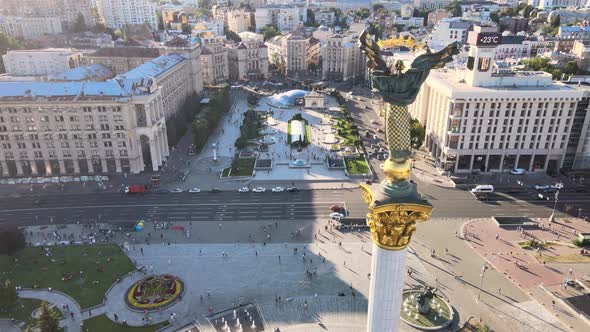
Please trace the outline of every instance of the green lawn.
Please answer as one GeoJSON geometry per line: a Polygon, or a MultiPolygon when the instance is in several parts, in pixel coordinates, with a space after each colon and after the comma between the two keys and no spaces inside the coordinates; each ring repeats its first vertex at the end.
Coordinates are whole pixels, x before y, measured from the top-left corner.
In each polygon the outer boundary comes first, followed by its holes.
{"type": "Polygon", "coordinates": [[[224,168],[222,172],[222,175],[220,176],[224,177],[228,177],[231,169],[231,167],[227,167],[229,168],[224,168]]]}
{"type": "Polygon", "coordinates": [[[110,320],[105,314],[97,316],[84,321],[84,325],[82,329],[82,332],[146,332],[153,332],[163,327],[168,325],[168,322],[164,322],[157,324],[149,326],[141,327],[132,327],[119,324],[110,320]]]}
{"type": "Polygon", "coordinates": [[[245,158],[243,159],[239,159],[238,162],[238,169],[237,170],[232,168],[231,172],[231,176],[251,176],[253,172],[255,164],[255,159],[253,158],[245,158]]]}
{"type": "Polygon", "coordinates": [[[73,298],[84,308],[100,304],[106,291],[116,280],[134,269],[134,267],[129,259],[117,245],[85,245],[83,246],[71,246],[51,247],[50,251],[53,255],[46,257],[41,247],[29,247],[22,250],[13,256],[0,256],[0,275],[10,279],[14,285],[29,288],[39,287],[44,288],[50,287],[65,293],[73,298]],[[63,277],[71,274],[71,279],[64,282],[63,277]]]}
{"type": "Polygon", "coordinates": [[[365,159],[347,159],[349,158],[345,159],[347,172],[352,175],[365,174],[369,174],[369,168],[367,163],[365,159]]]}

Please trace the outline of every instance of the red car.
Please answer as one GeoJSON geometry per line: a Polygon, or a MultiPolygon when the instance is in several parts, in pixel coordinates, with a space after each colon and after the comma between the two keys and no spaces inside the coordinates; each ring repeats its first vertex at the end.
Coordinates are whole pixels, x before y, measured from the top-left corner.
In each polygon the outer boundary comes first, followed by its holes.
{"type": "Polygon", "coordinates": [[[338,212],[343,213],[345,210],[345,208],[341,206],[337,205],[334,205],[330,207],[330,210],[333,212],[338,212]]]}

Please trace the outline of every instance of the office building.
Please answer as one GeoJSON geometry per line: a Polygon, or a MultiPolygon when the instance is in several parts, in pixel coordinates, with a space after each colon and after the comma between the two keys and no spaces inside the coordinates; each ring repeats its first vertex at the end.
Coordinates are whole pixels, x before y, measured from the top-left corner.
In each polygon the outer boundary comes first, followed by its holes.
{"type": "Polygon", "coordinates": [[[63,32],[60,20],[58,16],[44,17],[33,17],[5,16],[0,16],[0,30],[7,35],[26,40],[45,35],[61,34],[63,32]]]}
{"type": "Polygon", "coordinates": [[[39,50],[15,50],[9,51],[2,57],[7,74],[15,76],[40,76],[53,74],[63,72],[80,66],[82,54],[71,49],[43,49],[39,50]]]}
{"type": "Polygon", "coordinates": [[[366,70],[366,59],[358,47],[358,34],[354,33],[346,33],[342,34],[334,34],[327,38],[326,43],[321,47],[322,69],[322,79],[336,81],[352,81],[357,83],[364,81],[366,70]]]}
{"type": "Polygon", "coordinates": [[[126,24],[133,25],[146,24],[154,31],[158,29],[158,23],[156,12],[156,4],[150,0],[96,0],[96,3],[99,15],[105,25],[110,28],[116,29],[124,27],[126,24]]]}

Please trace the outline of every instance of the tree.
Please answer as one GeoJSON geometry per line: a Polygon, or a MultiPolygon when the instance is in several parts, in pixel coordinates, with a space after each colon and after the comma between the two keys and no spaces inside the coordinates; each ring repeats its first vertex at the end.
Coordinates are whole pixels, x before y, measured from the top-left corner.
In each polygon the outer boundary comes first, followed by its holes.
{"type": "Polygon", "coordinates": [[[39,317],[37,321],[37,328],[42,332],[57,332],[60,330],[59,325],[59,317],[55,309],[50,307],[47,302],[42,302],[40,309],[39,317]]]}
{"type": "Polygon", "coordinates": [[[26,243],[25,239],[25,235],[22,230],[16,227],[12,226],[5,226],[4,228],[0,228],[0,255],[11,255],[16,252],[24,248],[26,243]]]}
{"type": "Polygon", "coordinates": [[[496,22],[494,23],[499,23],[500,17],[498,14],[499,13],[493,12],[495,13],[491,13],[490,16],[491,21],[496,22]]]}
{"type": "Polygon", "coordinates": [[[369,17],[370,15],[370,10],[367,8],[359,8],[355,13],[355,15],[362,19],[365,19],[369,17]]]}
{"type": "Polygon", "coordinates": [[[312,9],[307,9],[307,22],[304,24],[307,26],[313,27],[317,26],[316,23],[315,18],[315,14],[312,9]]]}
{"type": "Polygon", "coordinates": [[[560,25],[560,16],[558,15],[556,15],[552,17],[550,23],[552,28],[558,28],[560,25]]]}
{"type": "Polygon", "coordinates": [[[0,284],[0,312],[5,312],[9,309],[14,306],[18,298],[15,287],[10,280],[6,279],[3,283],[0,284]]]}
{"type": "Polygon", "coordinates": [[[411,127],[410,131],[411,143],[411,147],[414,149],[419,149],[422,145],[424,141],[425,135],[425,128],[421,125],[419,121],[415,119],[411,119],[410,123],[411,127]]]}
{"type": "Polygon", "coordinates": [[[227,29],[227,27],[223,29],[225,29],[225,34],[227,38],[228,39],[233,41],[237,43],[241,42],[242,40],[241,38],[238,34],[233,31],[227,29]]]}
{"type": "Polygon", "coordinates": [[[379,10],[383,10],[386,8],[381,4],[374,4],[372,7],[372,8],[374,12],[378,12],[379,10]]]}
{"type": "Polygon", "coordinates": [[[578,73],[579,72],[579,68],[577,62],[573,61],[566,63],[566,65],[564,67],[564,73],[569,75],[573,75],[578,73]]]}
{"type": "Polygon", "coordinates": [[[277,53],[273,53],[271,56],[271,62],[275,67],[277,72],[280,74],[284,76],[286,75],[286,64],[283,58],[277,53]]]}
{"type": "Polygon", "coordinates": [[[73,26],[72,27],[72,32],[78,32],[87,31],[88,29],[83,14],[79,12],[77,16],[76,20],[73,26]]]}
{"type": "MultiPolygon", "coordinates": [[[[23,42],[11,36],[7,35],[0,31],[0,55],[7,53],[8,50],[21,49],[26,49],[39,48],[39,46],[35,44],[31,43],[23,42]]],[[[4,73],[5,70],[1,55],[0,57],[0,73],[4,73]]]]}
{"type": "Polygon", "coordinates": [[[263,35],[264,41],[265,41],[281,34],[274,26],[270,25],[265,25],[267,26],[262,27],[260,31],[263,35]]]}
{"type": "Polygon", "coordinates": [[[462,16],[462,12],[460,4],[460,1],[454,0],[448,5],[447,9],[453,17],[458,17],[462,16]]]}
{"type": "Polygon", "coordinates": [[[535,8],[530,5],[525,5],[521,11],[523,17],[528,18],[531,16],[531,13],[534,9],[535,8]]]}

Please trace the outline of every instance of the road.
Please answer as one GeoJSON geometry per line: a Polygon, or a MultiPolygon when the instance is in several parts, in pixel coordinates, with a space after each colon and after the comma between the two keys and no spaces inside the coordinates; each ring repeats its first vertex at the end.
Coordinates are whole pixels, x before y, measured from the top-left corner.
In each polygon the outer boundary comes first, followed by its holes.
{"type": "MultiPolygon", "coordinates": [[[[346,205],[351,217],[364,217],[368,211],[358,189],[344,189],[342,190],[303,190],[297,193],[242,193],[226,191],[219,193],[185,193],[149,194],[140,196],[103,193],[72,195],[42,195],[14,197],[6,197],[0,200],[0,224],[23,225],[36,225],[102,221],[116,223],[134,223],[141,219],[152,221],[190,221],[194,223],[205,222],[265,220],[303,220],[311,222],[327,218],[330,206],[336,204],[346,205]]],[[[500,193],[491,196],[485,201],[479,201],[469,192],[465,190],[443,188],[426,184],[419,184],[419,189],[434,206],[433,218],[477,218],[495,216],[516,216],[547,217],[551,212],[553,201],[536,200],[533,193],[527,192],[512,195],[500,193]]],[[[590,206],[589,194],[565,192],[560,194],[559,209],[563,210],[568,204],[572,206],[570,213],[577,215],[577,206],[590,206]]]]}

